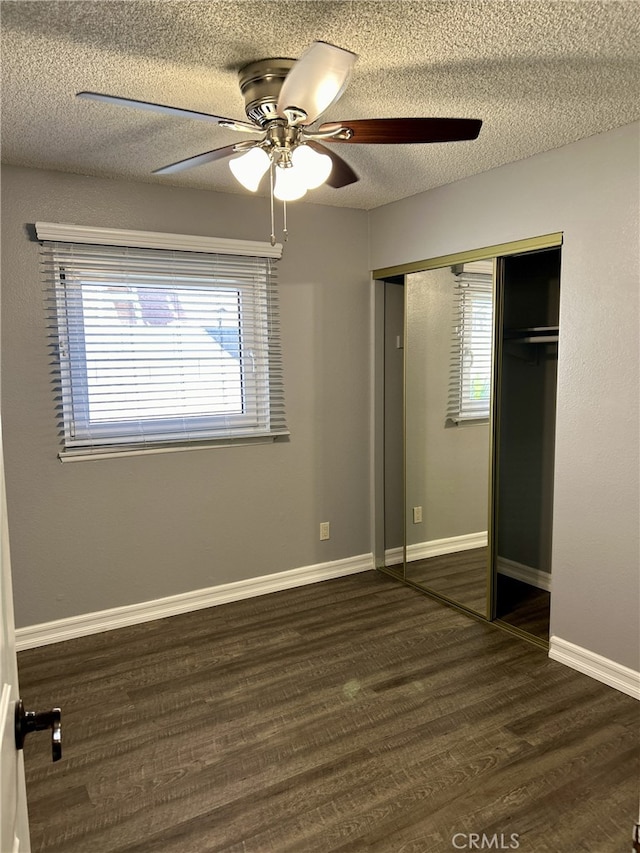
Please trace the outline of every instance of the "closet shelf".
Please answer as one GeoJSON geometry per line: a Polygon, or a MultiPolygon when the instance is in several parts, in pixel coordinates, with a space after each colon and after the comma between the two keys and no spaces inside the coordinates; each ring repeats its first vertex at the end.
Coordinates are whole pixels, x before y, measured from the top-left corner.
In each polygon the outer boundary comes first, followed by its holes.
{"type": "Polygon", "coordinates": [[[504,336],[505,341],[527,344],[538,344],[557,343],[559,338],[559,326],[540,326],[518,329],[505,329],[504,336]]]}

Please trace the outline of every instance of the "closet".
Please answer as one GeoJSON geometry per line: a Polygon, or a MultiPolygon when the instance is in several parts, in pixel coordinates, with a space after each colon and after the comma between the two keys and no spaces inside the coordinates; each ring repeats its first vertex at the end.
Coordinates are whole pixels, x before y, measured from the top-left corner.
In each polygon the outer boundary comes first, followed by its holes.
{"type": "Polygon", "coordinates": [[[542,646],[548,642],[552,567],[551,556],[556,382],[558,353],[561,234],[551,235],[475,250],[373,272],[376,283],[376,472],[376,567],[397,579],[478,618],[489,620],[542,646]]]}
{"type": "Polygon", "coordinates": [[[494,430],[494,541],[495,587],[493,617],[543,640],[549,640],[555,417],[559,326],[560,247],[546,250],[499,259],[497,266],[496,299],[499,310],[496,319],[498,324],[494,430]]]}

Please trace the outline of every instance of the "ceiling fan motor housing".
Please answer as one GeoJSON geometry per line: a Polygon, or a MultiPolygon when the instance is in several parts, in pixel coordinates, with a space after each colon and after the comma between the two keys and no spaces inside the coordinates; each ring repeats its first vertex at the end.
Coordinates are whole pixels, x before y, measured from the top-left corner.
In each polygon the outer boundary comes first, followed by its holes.
{"type": "Polygon", "coordinates": [[[256,60],[239,70],[239,81],[241,90],[245,100],[245,112],[248,118],[262,127],[270,121],[278,118],[277,105],[280,90],[285,78],[295,63],[295,60],[286,58],[256,60]]]}

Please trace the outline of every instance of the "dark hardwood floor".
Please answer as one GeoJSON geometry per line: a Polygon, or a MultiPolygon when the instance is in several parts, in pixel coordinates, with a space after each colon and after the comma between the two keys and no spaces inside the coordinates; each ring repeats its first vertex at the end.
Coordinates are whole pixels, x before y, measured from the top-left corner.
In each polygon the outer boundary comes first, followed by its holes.
{"type": "Polygon", "coordinates": [[[496,628],[467,617],[379,573],[368,572],[20,653],[21,693],[28,708],[63,706],[64,760],[52,765],[46,733],[29,735],[25,749],[33,850],[63,853],[153,853],[378,851],[382,853],[449,853],[466,840],[459,833],[495,834],[508,845],[514,832],[522,853],[623,853],[629,848],[633,821],[637,815],[640,756],[639,703],[549,659],[542,649],[496,628]]]}

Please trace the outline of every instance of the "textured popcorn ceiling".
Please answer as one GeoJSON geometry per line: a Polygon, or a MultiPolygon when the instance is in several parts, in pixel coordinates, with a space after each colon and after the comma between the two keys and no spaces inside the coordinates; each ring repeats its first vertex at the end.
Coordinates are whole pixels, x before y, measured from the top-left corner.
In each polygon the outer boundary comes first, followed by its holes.
{"type": "Polygon", "coordinates": [[[308,194],[308,201],[367,209],[634,121],[640,117],[640,2],[561,0],[557,2],[305,2],[192,2],[188,0],[73,2],[2,1],[2,162],[80,173],[243,193],[223,160],[175,176],[153,177],[150,170],[247,137],[215,125],[75,99],[76,91],[92,90],[244,119],[244,104],[237,82],[237,69],[251,60],[280,56],[296,57],[314,40],[326,40],[360,55],[350,85],[340,101],[323,116],[323,120],[404,116],[482,117],[484,124],[477,142],[409,146],[335,145],[335,149],[361,175],[358,184],[335,191],[325,186],[308,194]]]}

